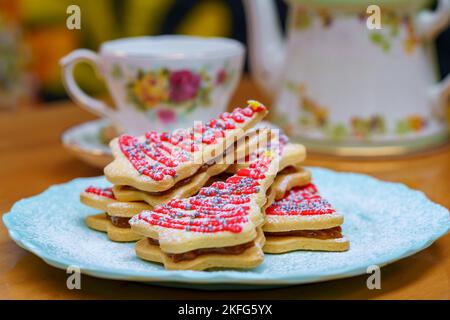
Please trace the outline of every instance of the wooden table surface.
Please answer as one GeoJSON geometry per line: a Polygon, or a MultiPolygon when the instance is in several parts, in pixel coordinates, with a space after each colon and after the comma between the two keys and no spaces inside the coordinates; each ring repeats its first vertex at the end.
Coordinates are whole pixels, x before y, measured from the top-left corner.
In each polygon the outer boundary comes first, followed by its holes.
{"type": "MultiPolygon", "coordinates": [[[[1,222],[0,227],[0,299],[100,299],[104,298],[167,299],[209,299],[213,298],[256,299],[284,298],[293,299],[450,299],[450,234],[442,238],[427,249],[413,256],[382,268],[381,290],[368,290],[366,286],[366,275],[341,280],[269,290],[209,292],[159,287],[129,282],[99,279],[87,276],[82,276],[82,289],[69,291],[66,287],[67,273],[48,265],[39,258],[17,246],[9,237],[5,228],[1,222]]],[[[53,184],[65,182],[74,178],[101,175],[101,170],[93,168],[74,158],[60,145],[60,135],[66,128],[95,118],[70,102],[65,102],[30,111],[0,114],[0,213],[6,213],[15,201],[40,193],[53,184]]],[[[307,165],[321,166],[343,171],[353,171],[366,173],[386,181],[402,182],[412,188],[424,191],[432,200],[450,209],[450,149],[448,146],[417,155],[387,160],[356,161],[309,154],[307,165]]],[[[249,98],[259,99],[263,102],[270,103],[250,81],[243,80],[233,100],[233,105],[241,105],[249,98]]]]}

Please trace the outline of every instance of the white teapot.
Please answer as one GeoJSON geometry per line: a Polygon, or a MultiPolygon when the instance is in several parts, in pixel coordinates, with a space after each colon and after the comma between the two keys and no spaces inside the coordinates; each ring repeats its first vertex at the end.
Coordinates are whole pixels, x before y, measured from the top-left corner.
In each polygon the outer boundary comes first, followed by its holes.
{"type": "Polygon", "coordinates": [[[272,0],[243,0],[247,17],[250,48],[250,65],[254,79],[273,99],[272,120],[279,125],[290,135],[306,144],[310,149],[348,155],[383,155],[415,150],[445,141],[448,136],[448,128],[444,116],[450,91],[450,77],[439,83],[433,41],[439,32],[450,23],[450,0],[440,0],[434,12],[422,9],[428,4],[429,0],[392,0],[388,1],[344,0],[289,0],[289,5],[287,41],[283,41],[272,0]],[[379,8],[381,29],[372,29],[367,21],[376,12],[379,8]]]}

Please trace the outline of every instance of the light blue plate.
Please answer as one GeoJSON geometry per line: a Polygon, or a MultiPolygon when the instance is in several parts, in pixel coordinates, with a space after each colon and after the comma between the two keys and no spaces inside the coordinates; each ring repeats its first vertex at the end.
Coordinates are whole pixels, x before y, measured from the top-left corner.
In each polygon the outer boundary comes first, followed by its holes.
{"type": "Polygon", "coordinates": [[[108,241],[105,234],[88,229],[83,222],[84,217],[97,212],[79,203],[79,193],[88,185],[108,185],[104,177],[76,179],[67,183],[51,187],[40,195],[17,202],[3,220],[12,238],[16,243],[40,257],[53,266],[64,269],[70,265],[80,267],[83,273],[103,278],[138,281],[170,286],[210,289],[241,289],[283,286],[329,280],[364,274],[370,265],[382,266],[413,254],[425,248],[450,230],[449,210],[428,200],[422,192],[414,191],[401,184],[383,182],[365,175],[349,173],[340,173],[318,168],[311,168],[314,180],[323,196],[345,215],[344,232],[351,242],[351,250],[343,253],[311,252],[295,252],[278,255],[266,255],[264,262],[257,268],[246,271],[227,270],[219,271],[167,271],[160,265],[141,261],[135,256],[132,243],[122,244],[108,241]]]}

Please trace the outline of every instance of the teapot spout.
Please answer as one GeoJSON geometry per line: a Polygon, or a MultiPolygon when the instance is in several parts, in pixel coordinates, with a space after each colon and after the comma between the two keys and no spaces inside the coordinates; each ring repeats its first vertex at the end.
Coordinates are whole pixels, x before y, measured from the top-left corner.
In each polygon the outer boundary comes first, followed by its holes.
{"type": "Polygon", "coordinates": [[[284,56],[284,43],[279,22],[277,18],[276,9],[273,0],[243,0],[247,23],[247,32],[249,40],[250,58],[250,66],[253,78],[258,85],[269,95],[273,95],[277,90],[280,84],[280,78],[284,56]]]}

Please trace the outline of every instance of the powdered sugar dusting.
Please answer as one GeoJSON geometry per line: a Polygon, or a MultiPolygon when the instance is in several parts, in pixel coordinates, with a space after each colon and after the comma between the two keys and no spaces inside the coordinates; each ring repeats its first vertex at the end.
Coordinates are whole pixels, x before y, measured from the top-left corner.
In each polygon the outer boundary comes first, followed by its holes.
{"type": "Polygon", "coordinates": [[[313,179],[323,197],[329,201],[336,210],[344,215],[343,232],[350,241],[350,250],[346,252],[294,252],[277,255],[267,254],[263,263],[257,268],[247,271],[166,271],[160,265],[139,260],[134,253],[134,243],[117,243],[109,241],[105,234],[88,229],[85,225],[83,218],[98,212],[81,204],[79,200],[79,193],[89,185],[109,186],[104,177],[77,179],[65,184],[54,186],[38,196],[23,200],[15,204],[10,213],[4,216],[5,224],[15,240],[37,254],[61,266],[72,264],[79,266],[88,273],[99,276],[134,280],[161,281],[249,283],[269,284],[282,283],[302,283],[363,273],[368,265],[386,263],[424,248],[450,229],[450,220],[448,210],[430,201],[420,192],[414,191],[400,184],[387,183],[359,174],[340,173],[318,168],[311,168],[313,179]]]}

